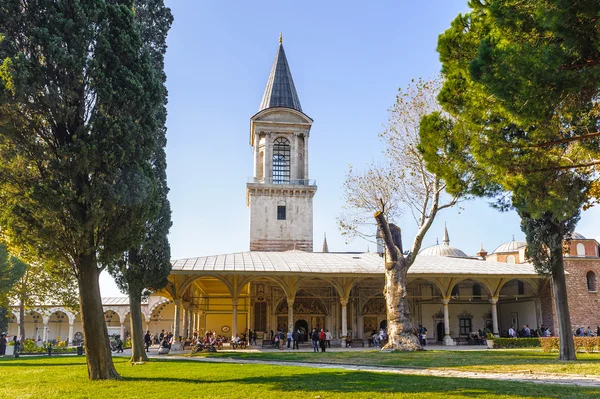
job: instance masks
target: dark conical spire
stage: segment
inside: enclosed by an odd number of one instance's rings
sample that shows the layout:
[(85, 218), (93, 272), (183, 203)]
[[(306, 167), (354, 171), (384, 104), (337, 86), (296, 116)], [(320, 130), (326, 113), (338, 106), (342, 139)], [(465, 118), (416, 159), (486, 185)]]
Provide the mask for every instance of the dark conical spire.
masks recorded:
[(291, 108), (301, 112), (302, 110), (300, 103), (294, 84), (291, 73), (282, 44), (282, 38), (280, 35), (280, 41), (278, 50), (270, 73), (265, 91), (259, 108), (259, 112), (267, 108), (282, 107)]
[(445, 222), (444, 233), (443, 244), (449, 246), (450, 242), (449, 236), (446, 224)]
[(326, 238), (326, 233), (324, 233), (324, 238), (322, 250), (323, 253), (327, 253), (329, 252), (328, 247), (327, 241)]

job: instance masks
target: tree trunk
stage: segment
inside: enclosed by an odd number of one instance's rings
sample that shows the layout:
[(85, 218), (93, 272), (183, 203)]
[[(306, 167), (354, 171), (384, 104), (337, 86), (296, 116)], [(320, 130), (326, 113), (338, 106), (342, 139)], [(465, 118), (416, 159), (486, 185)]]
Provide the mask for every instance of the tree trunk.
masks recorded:
[(88, 255), (79, 257), (77, 264), (78, 274), (78, 282), (80, 298), (80, 306), (88, 371), (88, 376), (92, 380), (121, 379), (115, 368), (113, 363), (106, 324), (104, 320), (104, 316), (99, 285), (99, 278), (100, 270), (98, 269), (96, 260), (93, 255)]
[(404, 257), (402, 247), (401, 229), (393, 224), (388, 223), (383, 213), (377, 212), (374, 216), (377, 222), (387, 249), (385, 260), (386, 277), (384, 294), (386, 299), (388, 330), (388, 343), (384, 346), (384, 350), (412, 351), (422, 349), (410, 319), (410, 311), (406, 291), (406, 282), (407, 272), (410, 265), (409, 260)]
[(131, 335), (132, 351), (131, 362), (136, 362), (149, 361), (145, 351), (145, 347), (143, 337), (144, 337), (144, 333), (142, 325), (141, 300), (141, 295), (139, 290), (132, 289), (130, 288), (129, 294), (131, 329)]
[(422, 349), (417, 336), (410, 319), (410, 311), (408, 301), (406, 294), (406, 276), (408, 268), (405, 259), (401, 258), (390, 267), (389, 271), (386, 267), (385, 295), (387, 310), (388, 332), (389, 340), (383, 349), (390, 349), (406, 351), (412, 351)]
[(566, 281), (564, 267), (562, 248), (552, 249), (552, 261), (554, 264), (552, 268), (552, 283), (559, 331), (560, 349), (559, 360), (576, 360), (576, 354), (573, 337), (568, 303)]
[(25, 307), (24, 298), (20, 298), (19, 309), (19, 330), (18, 334), (21, 339), (22, 344), (24, 344), (25, 336)]

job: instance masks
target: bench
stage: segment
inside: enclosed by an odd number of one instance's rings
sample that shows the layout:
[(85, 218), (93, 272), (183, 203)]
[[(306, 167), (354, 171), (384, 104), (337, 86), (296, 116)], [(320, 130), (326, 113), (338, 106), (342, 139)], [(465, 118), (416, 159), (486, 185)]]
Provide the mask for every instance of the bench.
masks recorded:
[(268, 347), (272, 347), (273, 346), (273, 342), (272, 340), (268, 340), (264, 339), (263, 341), (262, 339), (262, 348)]

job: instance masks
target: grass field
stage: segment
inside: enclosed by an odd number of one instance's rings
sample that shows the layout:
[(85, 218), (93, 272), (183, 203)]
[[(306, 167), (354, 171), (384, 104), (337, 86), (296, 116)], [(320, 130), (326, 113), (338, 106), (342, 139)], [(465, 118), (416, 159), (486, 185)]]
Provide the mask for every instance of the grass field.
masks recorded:
[(553, 373), (565, 374), (600, 375), (600, 353), (579, 353), (577, 362), (558, 362), (556, 353), (545, 353), (541, 350), (523, 349), (505, 350), (457, 351), (434, 351), (383, 353), (379, 351), (335, 352), (316, 353), (308, 352), (281, 352), (277, 351), (257, 353), (239, 352), (200, 353), (194, 356), (204, 356), (238, 358), (254, 360), (267, 360), (309, 362), (317, 362), (343, 364), (412, 367), (461, 370), (466, 371)]
[(413, 376), (282, 366), (215, 364), (172, 359), (156, 360), (144, 365), (131, 366), (125, 358), (114, 358), (117, 369), (123, 378), (123, 381), (88, 381), (84, 357), (65, 356), (52, 358), (0, 358), (0, 371), (4, 378), (0, 379), (0, 398), (14, 399), (27, 398), (120, 398), (166, 399), (185, 398), (272, 398), (283, 399), (292, 398), (315, 399), (344, 398), (423, 398), (430, 399), (443, 397), (449, 398), (600, 398), (600, 389), (586, 389), (569, 386), (544, 385), (472, 379), (444, 378)]

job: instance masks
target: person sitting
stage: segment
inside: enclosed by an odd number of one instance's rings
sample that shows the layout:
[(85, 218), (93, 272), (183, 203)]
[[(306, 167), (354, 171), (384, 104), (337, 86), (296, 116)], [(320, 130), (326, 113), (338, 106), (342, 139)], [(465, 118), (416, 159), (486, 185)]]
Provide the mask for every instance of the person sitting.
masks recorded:
[(350, 335), (349, 334), (346, 338), (346, 347), (348, 348), (352, 348), (352, 339)]

